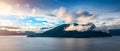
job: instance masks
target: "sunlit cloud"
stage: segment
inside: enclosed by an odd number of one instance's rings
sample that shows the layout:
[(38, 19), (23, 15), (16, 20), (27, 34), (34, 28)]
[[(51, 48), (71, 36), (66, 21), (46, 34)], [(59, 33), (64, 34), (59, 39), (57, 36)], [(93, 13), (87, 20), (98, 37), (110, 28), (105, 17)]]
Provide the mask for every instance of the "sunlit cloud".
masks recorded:
[[(9, 4), (4, 2), (0, 2), (0, 20), (1, 18), (0, 22), (0, 26), (5, 26), (16, 27), (14, 26), (18, 27), (17, 26), (21, 27), (21, 30), (28, 31), (40, 31), (40, 27), (44, 27), (43, 25), (46, 24), (41, 21), (46, 21), (46, 22), (48, 26), (46, 26), (46, 27), (51, 26), (51, 27), (54, 26), (55, 28), (55, 25), (50, 23), (51, 22), (56, 22), (58, 25), (59, 20), (55, 20), (57, 19), (53, 17), (49, 18), (51, 17), (47, 15), (46, 12), (45, 12), (42, 10), (38, 8), (30, 8), (30, 5), (29, 4), (23, 5), (18, 4), (14, 5)], [(9, 30), (11, 30), (10, 28)], [(3, 18), (4, 17), (6, 18)]]
[(0, 14), (11, 14), (12, 11), (12, 7), (9, 5), (5, 3), (1, 2), (0, 3)]
[[(103, 25), (107, 25), (105, 26), (112, 25), (116, 25), (120, 24), (119, 22), (120, 18), (118, 17), (104, 17), (106, 16), (102, 17), (98, 16), (97, 14), (93, 12), (80, 10), (76, 11), (73, 11), (66, 7), (63, 7), (61, 6), (57, 8), (57, 7), (54, 9), (49, 9), (48, 7), (48, 10), (45, 10), (38, 7), (30, 7), (32, 6), (28, 3), (27, 3), (23, 5), (19, 4), (21, 3), (12, 4), (8, 4), (10, 3), (0, 1), (0, 26), (18, 27), (19, 27), (21, 28), (16, 30), (21, 31), (32, 31), (37, 32), (42, 31), (41, 28), (45, 28), (43, 27), (51, 29), (52, 26), (52, 28), (58, 26), (62, 24), (69, 23), (79, 23), (79, 24), (91, 22), (95, 24), (96, 25), (102, 26)], [(75, 27), (71, 25), (70, 27), (73, 27), (71, 28), (65, 29), (67, 30), (75, 28), (77, 28), (84, 29), (80, 27), (82, 26)], [(7, 27), (6, 29), (8, 30)], [(11, 30), (13, 29), (8, 29)]]
[(12, 21), (8, 20), (0, 20), (0, 26), (9, 26), (16, 27), (17, 25), (18, 24), (14, 24)]
[(88, 22), (96, 17), (96, 14), (92, 14), (86, 11), (82, 11), (71, 13), (68, 9), (64, 7), (60, 7), (60, 8), (53, 10), (53, 14), (55, 14), (57, 18), (58, 17), (63, 18), (66, 22), (67, 23), (76, 23), (74, 22), (83, 23), (88, 23)]

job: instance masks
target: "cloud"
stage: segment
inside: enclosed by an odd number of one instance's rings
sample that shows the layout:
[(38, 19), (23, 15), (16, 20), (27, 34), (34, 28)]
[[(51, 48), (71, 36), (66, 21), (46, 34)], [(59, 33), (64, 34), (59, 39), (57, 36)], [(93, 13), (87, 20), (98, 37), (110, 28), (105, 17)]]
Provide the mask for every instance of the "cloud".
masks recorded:
[(93, 19), (97, 17), (96, 16), (95, 14), (92, 14), (86, 11), (82, 11), (84, 12), (77, 12), (74, 17), (75, 18), (77, 19), (74, 19), (78, 21), (76, 22), (85, 22), (83, 23), (88, 22)]
[[(20, 22), (18, 23), (17, 24), (21, 24), (18, 26), (21, 26), (22, 24), (23, 28), (25, 24), (30, 28), (34, 28), (29, 26), (45, 27), (43, 26), (44, 24), (45, 26), (46, 27), (50, 27), (54, 26), (53, 27), (57, 26), (61, 24), (64, 24), (63, 18), (65, 21), (65, 23), (75, 23), (73, 22), (82, 23), (87, 23), (91, 21), (92, 20), (97, 17), (96, 14), (91, 13), (87, 11), (80, 11), (74, 12), (70, 12), (67, 8), (63, 7), (58, 8), (52, 11), (52, 15), (51, 12), (49, 13), (46, 11), (42, 9), (34, 7), (32, 9), (31, 6), (29, 4), (23, 5), (18, 4), (12, 5), (8, 3), (2, 2), (0, 2), (0, 15), (5, 15), (5, 16), (8, 15), (7, 18), (9, 18), (12, 20), (8, 20), (10, 21), (14, 20), (14, 21), (9, 23), (8, 21), (7, 24), (5, 24), (6, 22), (5, 20), (0, 23), (1, 25), (8, 25), (6, 26), (11, 25), (13, 26), (14, 23), (16, 25), (16, 22)], [(80, 27), (82, 26), (75, 27), (71, 25), (70, 27), (77, 28), (79, 28), (84, 29)], [(46, 23), (42, 23), (39, 21), (47, 21)], [(16, 18), (13, 18), (14, 17), (10, 15), (16, 15)], [(27, 22), (23, 20), (28, 20), (29, 18), (29, 21)], [(1, 16), (0, 19), (4, 18)], [(103, 20), (100, 20), (101, 23)], [(113, 22), (116, 24), (119, 24), (117, 23)], [(100, 19), (95, 19), (98, 20)], [(72, 28), (67, 28), (70, 29)], [(12, 17), (13, 19), (11, 19)], [(117, 20), (119, 20), (118, 18)], [(110, 24), (109, 22), (108, 24)], [(111, 23), (112, 25), (112, 22)]]
[(72, 16), (69, 11), (65, 8), (63, 7), (61, 7), (52, 11), (55, 16), (56, 14), (56, 18), (57, 17), (63, 18), (66, 22), (67, 23), (71, 23), (72, 21)]
[(14, 23), (12, 22), (14, 21), (4, 19), (0, 19), (0, 26), (8, 26), (17, 27), (18, 25)]
[[(9, 3), (0, 1), (0, 26), (11, 26), (9, 27), (19, 26), (21, 28), (21, 32), (22, 30), (27, 31), (29, 30), (27, 29), (32, 29), (30, 30), (34, 29), (32, 30), (36, 29), (38, 31), (40, 30), (38, 28), (43, 26), (43, 25), (40, 21), (43, 20), (48, 21), (52, 21), (59, 22), (59, 20), (55, 21), (57, 20), (53, 18), (55, 17), (51, 18), (49, 17), (51, 16), (46, 15), (47, 13), (47, 11), (45, 11), (42, 9), (36, 7), (32, 7), (28, 4), (22, 5), (18, 3), (19, 4), (14, 4), (14, 5)], [(37, 27), (37, 29), (35, 28), (33, 27)], [(44, 18), (41, 18), (42, 17)], [(51, 19), (53, 20), (50, 20)], [(38, 23), (39, 22), (39, 25)]]
[(110, 21), (106, 23), (107, 30), (108, 29), (120, 29), (120, 21), (118, 20), (119, 21), (115, 20), (117, 21)]
[(113, 25), (107, 26), (108, 30), (113, 29), (120, 29), (120, 24), (116, 25)]
[(93, 31), (94, 27), (95, 28), (97, 27), (92, 23), (88, 23), (86, 24), (74, 26), (76, 25), (72, 24), (65, 29), (65, 31), (77, 31), (81, 32), (88, 31)]
[[(67, 11), (67, 8), (61, 7), (59, 8), (54, 10), (53, 13), (55, 15), (57, 15), (55, 16), (63, 19), (67, 22), (66, 23), (76, 23), (74, 22), (81, 23), (85, 23), (83, 24), (91, 22), (95, 23), (94, 20), (95, 19), (99, 19), (95, 17), (97, 17), (97, 15), (95, 14), (93, 14), (87, 11), (79, 11), (71, 13), (68, 9)], [(83, 26), (81, 25), (75, 26), (72, 24), (70, 26), (65, 29), (65, 31), (74, 31), (75, 30), (80, 32), (87, 31), (90, 29), (92, 29), (90, 28), (96, 26), (93, 24), (91, 24), (87, 26)], [(101, 24), (101, 26), (100, 24), (101, 28), (98, 27), (94, 30), (99, 31), (108, 32), (106, 27)], [(102, 21), (101, 19), (100, 21)]]
[(24, 5), (18, 3), (14, 4), (14, 5), (9, 3), (0, 1), (0, 15), (15, 15), (19, 16), (32, 15), (39, 15), (46, 14), (48, 12), (43, 9), (38, 8), (36, 7), (32, 7), (28, 4), (24, 4)]
[[(77, 15), (78, 16), (76, 13), (74, 14), (71, 13), (67, 8), (61, 7), (52, 11), (54, 13), (52, 14), (49, 13), (48, 15), (48, 12), (42, 9), (34, 7), (30, 8), (32, 7), (28, 4), (24, 5), (20, 5), (18, 2), (18, 4), (14, 4), (14, 5), (8, 3), (2, 2), (0, 2), (0, 15), (9, 15), (5, 17), (10, 18), (10, 21), (15, 20), (12, 22), (11, 23), (13, 27), (13, 24), (18, 24), (16, 25), (22, 27), (20, 28), (24, 27), (28, 27), (31, 29), (32, 28), (35, 26), (38, 27), (44, 27), (43, 25), (47, 25), (45, 27), (50, 27), (50, 26), (53, 27), (57, 26), (64, 23), (65, 22), (61, 19), (64, 19), (66, 23), (73, 23), (75, 19), (76, 20), (79, 18), (75, 18), (76, 16)], [(11, 24), (5, 24), (6, 22), (5, 21), (1, 22), (7, 26)], [(39, 21), (47, 21), (45, 22), (47, 23), (43, 23)], [(90, 16), (92, 15), (87, 15), (87, 12), (84, 16), (86, 15), (86, 16)], [(0, 17), (1, 20), (3, 18), (1, 17)], [(84, 15), (82, 15), (80, 16), (79, 14), (80, 17)], [(31, 26), (33, 26), (33, 27), (29, 27)], [(15, 15), (14, 17), (12, 16)], [(83, 14), (82, 12), (81, 14)], [(18, 22), (20, 23), (17, 23)], [(39, 25), (38, 23), (39, 22)]]
[(100, 31), (108, 33), (110, 32), (107, 30), (109, 30), (107, 26), (105, 25), (100, 25), (102, 26), (98, 26), (93, 30), (96, 31)]
[(97, 23), (103, 25), (103, 24), (107, 26), (118, 25), (120, 24), (120, 17), (99, 17), (95, 20), (97, 20)]
[(78, 25), (80, 26), (74, 26), (72, 23), (70, 26), (65, 29), (65, 31), (80, 31), (81, 32), (85, 31), (85, 29), (84, 31), (85, 27)]
[(96, 17), (96, 15), (94, 14), (90, 14), (90, 13), (86, 11), (80, 12), (81, 11), (72, 13), (68, 10), (66, 9), (68, 8), (60, 7), (60, 8), (53, 10), (53, 14), (57, 16), (55, 17), (58, 17), (63, 18), (66, 22), (67, 23), (81, 22), (88, 22)]
[(119, 25), (120, 23), (120, 21), (111, 21), (106, 23), (108, 25)]

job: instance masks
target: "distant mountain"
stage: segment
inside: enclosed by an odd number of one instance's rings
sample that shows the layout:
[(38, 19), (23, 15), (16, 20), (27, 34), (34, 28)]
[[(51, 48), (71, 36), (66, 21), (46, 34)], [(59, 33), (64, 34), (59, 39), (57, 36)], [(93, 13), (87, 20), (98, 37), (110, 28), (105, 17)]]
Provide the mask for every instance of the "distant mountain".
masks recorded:
[(101, 31), (106, 32), (113, 36), (120, 36), (120, 25), (109, 25), (107, 26), (103, 26), (95, 28), (95, 31)]
[(0, 30), (2, 28), (13, 29), (21, 29), (19, 27), (15, 27), (7, 26), (0, 26)]
[[(20, 31), (14, 31), (21, 28), (17, 27), (7, 26), (0, 26), (0, 35), (25, 35), (25, 33)], [(12, 31), (9, 30), (14, 30)]]
[(120, 36), (120, 24), (116, 25), (107, 26), (109, 33), (110, 34), (114, 36)]
[(0, 35), (25, 35), (25, 33), (20, 32), (16, 31), (12, 31), (4, 30), (0, 30)]
[(110, 34), (114, 36), (120, 36), (120, 29), (111, 29), (109, 30), (109, 34)]
[[(80, 32), (76, 30), (70, 31), (66, 31), (64, 30), (72, 24), (64, 24), (54, 28), (43, 33), (35, 34), (34, 35), (32, 34), (28, 35), (28, 37), (68, 37), (79, 38), (83, 37), (81, 38), (88, 37), (103, 37), (112, 36), (104, 32), (98, 31), (92, 31), (95, 27), (95, 25), (91, 23), (87, 23), (89, 24), (85, 24), (81, 26), (89, 26), (89, 29), (86, 30), (88, 31)], [(79, 25), (75, 23), (72, 25), (77, 26)]]

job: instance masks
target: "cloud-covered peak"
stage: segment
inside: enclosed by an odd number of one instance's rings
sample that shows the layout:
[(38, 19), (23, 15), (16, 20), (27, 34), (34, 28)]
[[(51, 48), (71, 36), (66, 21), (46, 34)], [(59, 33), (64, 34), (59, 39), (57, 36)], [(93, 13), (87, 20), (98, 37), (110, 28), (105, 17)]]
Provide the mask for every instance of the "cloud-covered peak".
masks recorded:
[(88, 23), (86, 24), (79, 25), (75, 26), (76, 25), (72, 24), (65, 29), (65, 31), (77, 31), (81, 32), (88, 31), (92, 31), (97, 27), (92, 23)]

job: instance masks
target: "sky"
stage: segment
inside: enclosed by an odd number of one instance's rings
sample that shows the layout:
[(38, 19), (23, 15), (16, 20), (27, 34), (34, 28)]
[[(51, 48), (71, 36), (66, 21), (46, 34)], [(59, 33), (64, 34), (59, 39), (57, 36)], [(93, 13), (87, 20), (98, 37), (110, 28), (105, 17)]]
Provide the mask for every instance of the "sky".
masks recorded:
[(91, 22), (97, 25), (119, 25), (120, 23), (120, 0), (0, 0), (0, 26), (5, 26), (16, 27), (20, 27), (19, 31), (37, 31), (35, 32), (44, 31), (40, 29), (44, 28), (43, 29), (45, 28), (49, 28), (58, 26), (62, 24), (69, 23), (77, 23), (81, 24)]

